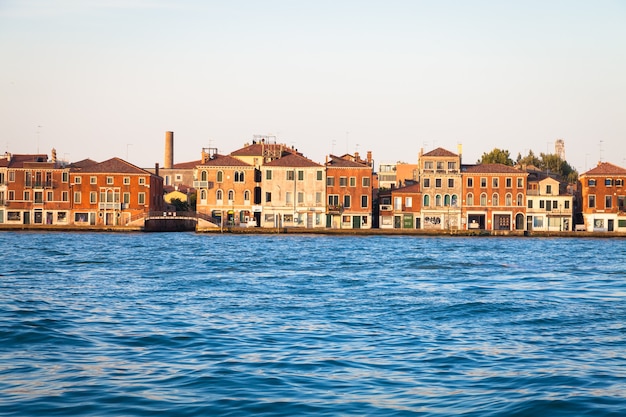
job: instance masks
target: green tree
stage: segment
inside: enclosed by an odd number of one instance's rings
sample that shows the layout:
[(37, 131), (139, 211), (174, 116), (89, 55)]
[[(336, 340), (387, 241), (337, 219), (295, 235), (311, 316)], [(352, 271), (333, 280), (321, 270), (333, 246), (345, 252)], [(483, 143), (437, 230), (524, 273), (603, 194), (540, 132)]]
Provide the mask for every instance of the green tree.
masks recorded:
[(511, 166), (515, 165), (512, 159), (511, 159), (509, 151), (496, 148), (494, 148), (491, 152), (487, 153), (483, 153), (482, 157), (476, 162), (479, 164), (496, 163)]
[(529, 166), (533, 166), (539, 168), (540, 168), (541, 164), (541, 159), (540, 159), (534, 154), (532, 150), (529, 150), (528, 155), (524, 157), (523, 157), (518, 153), (516, 164), (521, 166), (524, 168)]

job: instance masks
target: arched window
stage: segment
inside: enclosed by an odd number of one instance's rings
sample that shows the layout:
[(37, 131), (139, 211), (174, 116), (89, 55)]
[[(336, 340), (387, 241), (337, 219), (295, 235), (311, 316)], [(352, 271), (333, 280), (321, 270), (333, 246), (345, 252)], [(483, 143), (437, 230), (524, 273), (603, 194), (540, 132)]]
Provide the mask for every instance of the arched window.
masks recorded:
[(512, 204), (512, 195), (509, 193), (507, 193), (505, 197), (505, 205), (507, 206), (511, 206)]
[(458, 196), (455, 194), (454, 193), (451, 197), (451, 204), (453, 207), (457, 207), (458, 205)]
[(522, 206), (523, 204), (523, 195), (522, 193), (518, 193), (517, 196), (517, 206)]
[(435, 197), (435, 206), (439, 207), (440, 206), (441, 206), (442, 201), (441, 196), (442, 195), (437, 194)]
[(222, 171), (218, 171), (217, 174), (217, 182), (223, 182), (223, 173)]
[(220, 189), (219, 188), (216, 192), (216, 199), (220, 204), (223, 200), (223, 191)]
[(425, 194), (423, 200), (423, 206), (425, 207), (429, 207), (430, 205), (430, 196), (427, 194)]
[(492, 206), (498, 206), (499, 204), (499, 195), (496, 193), (495, 192), (492, 196)]
[(207, 181), (207, 171), (203, 170), (202, 172), (201, 170), (201, 181)]
[(233, 190), (229, 190), (228, 193), (228, 201), (231, 202), (234, 200), (234, 195), (235, 195)]
[(482, 206), (486, 206), (487, 204), (487, 197), (486, 193), (482, 193), (480, 197), (480, 205)]
[(444, 197), (444, 206), (448, 207), (449, 205), (450, 207), (450, 195), (447, 195), (447, 193)]
[(235, 182), (244, 182), (244, 172), (242, 171), (239, 171), (235, 172)]
[(250, 199), (250, 192), (249, 190), (245, 190), (244, 193), (244, 201), (247, 203), (245, 204), (249, 203)]
[(469, 206), (473, 206), (474, 204), (474, 198), (473, 193), (468, 193), (466, 199), (466, 204)]
[(200, 199), (202, 200), (206, 200), (207, 194), (206, 190), (204, 189), (202, 189), (200, 195)]

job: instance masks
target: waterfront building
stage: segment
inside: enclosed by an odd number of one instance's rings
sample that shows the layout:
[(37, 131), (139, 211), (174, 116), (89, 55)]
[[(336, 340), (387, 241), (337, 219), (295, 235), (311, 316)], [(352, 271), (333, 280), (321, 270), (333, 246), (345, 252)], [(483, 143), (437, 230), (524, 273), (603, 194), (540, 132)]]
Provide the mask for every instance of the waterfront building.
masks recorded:
[(372, 228), (373, 212), (373, 192), (372, 153), (368, 151), (366, 160), (361, 159), (359, 154), (338, 156), (329, 155), (325, 164), (326, 168), (326, 196), (327, 200), (326, 227), (333, 228), (347, 228), (358, 229), (363, 228), (367, 229)]
[(280, 157), (269, 156), (263, 158), (261, 169), (262, 188), (261, 201), (262, 206), (261, 227), (292, 227), (321, 228), (325, 227), (326, 199), (326, 173), (323, 166), (310, 160), (294, 150), (283, 149)]
[(527, 180), (526, 199), (526, 218), (527, 223), (526, 230), (545, 231), (568, 231), (573, 230), (573, 220), (574, 196), (568, 192), (567, 184), (554, 177), (541, 172), (530, 172)]
[(259, 214), (255, 215), (254, 205), (260, 204), (259, 198), (255, 199), (255, 189), (260, 181), (260, 172), (256, 172), (255, 167), (239, 159), (229, 155), (221, 155), (217, 153), (208, 153), (203, 150), (202, 159), (195, 170), (193, 186), (197, 190), (196, 211), (206, 217), (210, 217), (214, 223), (225, 226), (239, 226), (258, 225), (260, 220), (260, 209), (255, 211)]
[(422, 228), (432, 230), (456, 230), (461, 228), (461, 202), (460, 197), (463, 190), (461, 176), (461, 156), (442, 148), (438, 148), (424, 154), (422, 149), (419, 156), (419, 179), (422, 195), (422, 215), (421, 222)]
[(579, 180), (581, 185), (582, 199), (582, 212), (585, 226), (587, 231), (626, 232), (626, 189), (624, 185), (626, 178), (626, 169), (607, 162), (600, 162), (596, 167), (580, 175)]
[(397, 180), (396, 169), (397, 171), (396, 163), (387, 162), (379, 163), (379, 167), (377, 173), (378, 190), (389, 190), (397, 186)]
[(422, 195), (419, 182), (389, 190), (389, 196), (385, 195), (380, 206), (380, 222), (381, 228), (408, 229), (421, 229), (421, 207)]
[(14, 154), (6, 153), (0, 160), (0, 224), (66, 225), (71, 224), (71, 212), (72, 206), (69, 195), (70, 191), (69, 168), (57, 160), (55, 151), (53, 148), (51, 161), (46, 154)]
[(151, 212), (162, 212), (165, 206), (163, 196), (163, 179), (158, 175), (158, 171), (154, 174), (117, 157), (98, 163), (91, 160), (84, 160), (70, 165), (69, 179), (70, 183), (70, 196), (72, 207), (72, 213), (71, 224), (79, 226), (124, 226), (136, 221), (143, 222), (145, 216)]
[(506, 231), (515, 230), (525, 230), (526, 202), (526, 185), (528, 173), (503, 164), (481, 164), (463, 167), (463, 191), (462, 212), (464, 228), (470, 230)]

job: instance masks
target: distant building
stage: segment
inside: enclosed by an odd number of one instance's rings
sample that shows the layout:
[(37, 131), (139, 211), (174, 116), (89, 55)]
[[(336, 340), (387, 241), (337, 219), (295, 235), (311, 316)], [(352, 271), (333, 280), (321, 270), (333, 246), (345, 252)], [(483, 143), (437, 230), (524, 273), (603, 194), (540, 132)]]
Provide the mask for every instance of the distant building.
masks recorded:
[(541, 172), (531, 172), (529, 175), (526, 193), (527, 207), (526, 211), (527, 221), (527, 230), (546, 231), (568, 231), (573, 230), (574, 196), (570, 193), (568, 193), (567, 184), (560, 181), (556, 178)]
[(459, 155), (442, 148), (438, 148), (425, 154), (420, 150), (419, 163), (419, 178), (422, 194), (422, 228), (434, 230), (453, 230), (461, 228), (461, 206), (460, 195), (462, 194), (461, 159)]

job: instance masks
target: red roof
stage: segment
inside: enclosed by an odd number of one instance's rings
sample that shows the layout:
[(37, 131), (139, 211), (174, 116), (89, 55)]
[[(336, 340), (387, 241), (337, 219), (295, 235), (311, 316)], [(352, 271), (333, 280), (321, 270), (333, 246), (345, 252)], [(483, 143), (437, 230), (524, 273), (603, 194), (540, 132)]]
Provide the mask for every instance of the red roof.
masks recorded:
[(266, 166), (275, 167), (321, 167), (321, 165), (309, 159), (298, 154), (289, 153), (282, 157), (274, 160), (264, 165)]
[(199, 162), (198, 166), (209, 166), (216, 167), (214, 166), (228, 167), (232, 166), (239, 167), (250, 167), (251, 165), (242, 161), (239, 159), (229, 155), (214, 154), (212, 158), (208, 160), (204, 163)]
[(395, 188), (391, 190), (392, 194), (397, 192), (404, 193), (419, 193), (421, 192), (421, 188), (419, 183), (416, 183), (402, 187)]
[(355, 168), (371, 168), (365, 163), (358, 162), (348, 159), (343, 158), (345, 157), (339, 157), (332, 155), (330, 155), (331, 160), (325, 164), (327, 167), (348, 168), (354, 167)]
[(114, 173), (133, 174), (152, 175), (151, 173), (117, 157), (115, 157), (100, 163), (92, 164), (78, 169), (77, 172), (88, 173)]
[(467, 166), (464, 171), (466, 173), (474, 173), (497, 174), (518, 174), (527, 175), (527, 173), (510, 166), (502, 164), (479, 164), (477, 165)]
[(202, 160), (196, 160), (198, 161), (193, 161), (178, 163), (173, 165), (172, 169), (193, 169), (197, 166), (202, 164)]
[(451, 152), (443, 148), (439, 147), (427, 153), (422, 155), (422, 156), (433, 157), (458, 157), (458, 155)]
[(626, 175), (626, 169), (620, 167), (607, 162), (600, 162), (596, 167), (580, 175), (586, 175), (584, 176), (591, 175)]

